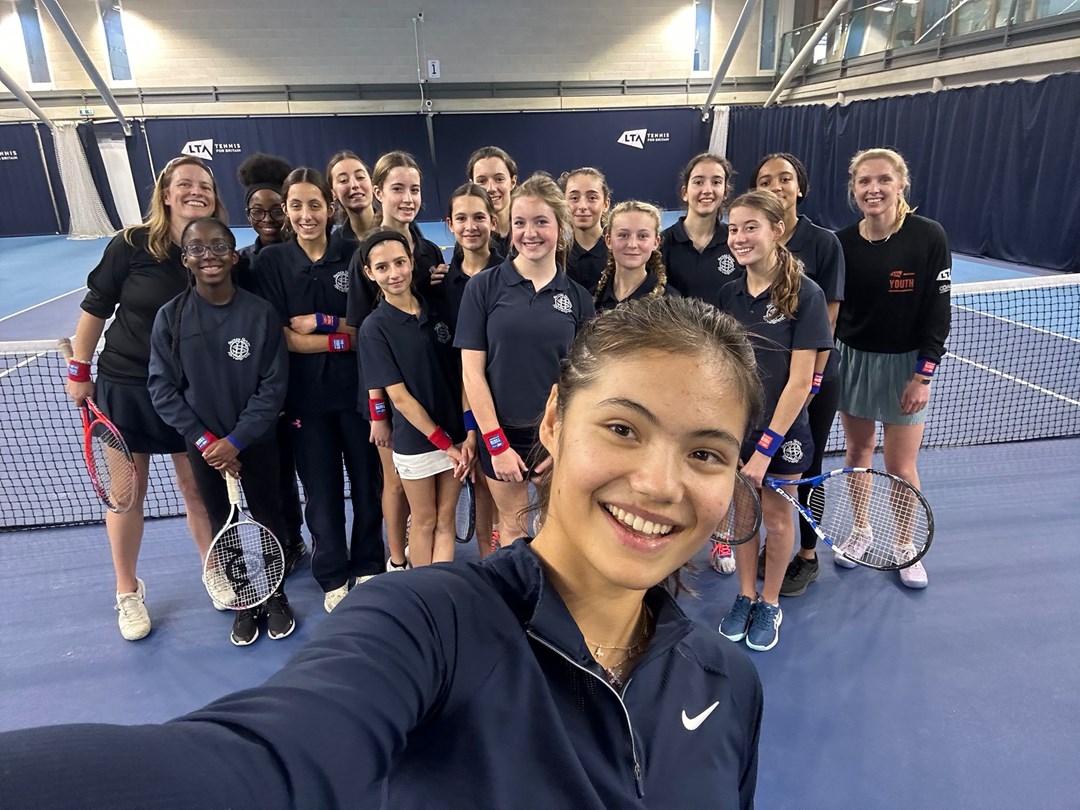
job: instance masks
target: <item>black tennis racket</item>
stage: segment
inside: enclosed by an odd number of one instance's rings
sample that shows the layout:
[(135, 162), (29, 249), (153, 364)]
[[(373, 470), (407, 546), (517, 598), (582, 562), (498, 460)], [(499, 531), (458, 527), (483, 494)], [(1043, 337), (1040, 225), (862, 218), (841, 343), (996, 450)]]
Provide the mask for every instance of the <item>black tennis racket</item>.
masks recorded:
[(736, 477), (732, 499), (725, 519), (711, 536), (714, 547), (718, 544), (729, 545), (738, 545), (746, 542), (757, 535), (761, 524), (760, 500), (756, 488), (740, 473), (736, 473)]
[(455, 537), (458, 544), (468, 543), (473, 537), (475, 533), (475, 522), (476, 518), (475, 511), (474, 486), (472, 481), (466, 478), (461, 487), (456, 509), (455, 524)]
[[(132, 508), (137, 498), (138, 482), (137, 470), (131, 453), (118, 429), (98, 408), (91, 397), (87, 397), (80, 407), (83, 429), (83, 446), (86, 466), (93, 489), (106, 508), (116, 513), (125, 513)], [(66, 363), (74, 356), (70, 339), (64, 338), (57, 342)]]
[[(934, 536), (934, 518), (929, 503), (918, 489), (900, 477), (878, 470), (862, 468), (842, 468), (815, 477), (791, 481), (766, 477), (764, 483), (792, 503), (817, 536), (838, 554), (856, 564), (878, 570), (898, 570), (913, 565), (926, 555)], [(811, 485), (807, 509), (781, 487)]]
[(238, 480), (230, 475), (225, 475), (231, 507), (226, 524), (216, 535), (207, 555), (203, 573), (203, 583), (212, 600), (227, 609), (240, 610), (255, 607), (263, 603), (279, 588), (284, 577), (285, 560), (282, 546), (270, 530), (247, 515), (240, 507), (240, 488)]

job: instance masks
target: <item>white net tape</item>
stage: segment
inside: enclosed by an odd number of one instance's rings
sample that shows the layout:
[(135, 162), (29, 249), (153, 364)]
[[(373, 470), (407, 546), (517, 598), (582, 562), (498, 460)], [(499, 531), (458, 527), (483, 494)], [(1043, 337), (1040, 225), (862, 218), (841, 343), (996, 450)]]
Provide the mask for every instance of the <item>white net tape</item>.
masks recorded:
[(112, 236), (116, 231), (109, 219), (93, 181), (83, 148), (78, 138), (75, 123), (56, 124), (53, 135), (62, 184), (70, 214), (69, 239), (92, 239)]

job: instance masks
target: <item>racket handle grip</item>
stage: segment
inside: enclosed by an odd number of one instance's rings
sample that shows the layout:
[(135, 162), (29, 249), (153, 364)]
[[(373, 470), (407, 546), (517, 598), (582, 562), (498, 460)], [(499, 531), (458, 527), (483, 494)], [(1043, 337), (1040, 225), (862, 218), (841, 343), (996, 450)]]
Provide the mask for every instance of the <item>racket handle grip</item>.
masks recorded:
[(225, 477), (230, 505), (238, 505), (240, 502), (240, 491), (238, 479), (234, 477), (230, 474), (226, 472)]

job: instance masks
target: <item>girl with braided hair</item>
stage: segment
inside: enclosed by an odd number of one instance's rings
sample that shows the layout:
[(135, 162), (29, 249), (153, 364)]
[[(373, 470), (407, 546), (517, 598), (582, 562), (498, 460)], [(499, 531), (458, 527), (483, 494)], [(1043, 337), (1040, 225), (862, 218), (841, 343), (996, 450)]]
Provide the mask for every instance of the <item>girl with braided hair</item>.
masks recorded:
[(611, 309), (624, 301), (647, 297), (679, 296), (678, 292), (667, 283), (667, 273), (659, 250), (661, 215), (656, 206), (636, 200), (628, 200), (618, 204), (612, 211), (605, 230), (604, 240), (608, 249), (607, 262), (598, 280), (594, 300), (598, 312)]
[(762, 652), (776, 645), (782, 617), (778, 596), (795, 539), (791, 503), (769, 487), (761, 487), (764, 476), (795, 480), (811, 465), (813, 446), (806, 409), (818, 352), (833, 346), (824, 293), (813, 281), (803, 275), (803, 265), (781, 242), (785, 229), (783, 204), (768, 191), (751, 191), (734, 200), (729, 213), (728, 244), (736, 261), (746, 268), (746, 273), (720, 289), (719, 307), (737, 319), (749, 333), (765, 395), (764, 416), (751, 431), (740, 452), (742, 475), (761, 490), (762, 521), (767, 535), (765, 576), (760, 596), (756, 589), (756, 562), (759, 550), (757, 539), (735, 547), (740, 593), (720, 626), (720, 633), (734, 642), (745, 639), (748, 647)]

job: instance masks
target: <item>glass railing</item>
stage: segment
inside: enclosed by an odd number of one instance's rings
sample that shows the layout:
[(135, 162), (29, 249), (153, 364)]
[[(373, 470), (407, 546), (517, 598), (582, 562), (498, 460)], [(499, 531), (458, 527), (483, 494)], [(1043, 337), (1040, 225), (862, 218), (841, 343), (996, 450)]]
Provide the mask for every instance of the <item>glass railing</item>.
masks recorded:
[[(1080, 13), (1080, 0), (880, 0), (844, 12), (814, 48), (810, 64), (825, 64), (888, 50), (892, 51), (933, 42), (1062, 15)], [(817, 28), (817, 23), (785, 33), (782, 37), (778, 63), (778, 73), (785, 71)]]

